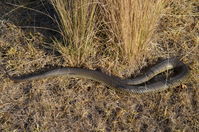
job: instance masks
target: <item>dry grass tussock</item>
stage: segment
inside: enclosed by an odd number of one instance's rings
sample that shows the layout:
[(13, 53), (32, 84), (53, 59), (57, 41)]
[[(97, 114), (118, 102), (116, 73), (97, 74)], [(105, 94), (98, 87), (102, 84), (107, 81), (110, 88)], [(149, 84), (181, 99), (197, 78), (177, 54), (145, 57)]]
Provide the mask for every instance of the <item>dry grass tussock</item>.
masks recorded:
[(65, 43), (65, 45), (63, 45), (57, 44), (59, 49), (62, 54), (69, 54), (71, 59), (76, 61), (72, 63), (78, 64), (82, 64), (81, 63), (86, 61), (92, 54), (95, 54), (95, 50), (94, 47), (95, 43), (94, 41), (96, 33), (96, 29), (95, 27), (97, 22), (96, 19), (97, 16), (96, 11), (96, 4), (95, 0), (81, 0), (77, 1), (69, 0), (68, 1), (62, 0), (51, 0), (52, 3), (58, 14), (60, 22), (59, 21), (59, 26), (63, 36)]
[[(150, 1), (144, 0), (140, 3), (135, 0), (128, 0), (124, 1), (114, 0), (101, 0), (97, 2), (93, 0), (55, 0), (51, 0), (59, 17), (59, 27), (65, 41), (54, 40), (53, 44), (48, 44), (48, 50), (46, 50), (44, 37), (38, 33), (28, 33), (11, 23), (4, 21), (0, 21), (0, 62), (10, 75), (19, 75), (36, 71), (49, 66), (69, 66), (86, 67), (90, 69), (95, 69), (99, 68), (104, 72), (124, 77), (139, 73), (140, 69), (156, 62), (157, 58), (166, 58), (170, 56), (179, 56), (185, 63), (189, 65), (191, 72), (187, 81), (180, 86), (159, 93), (139, 95), (121, 93), (96, 82), (84, 79), (71, 78), (63, 77), (51, 78), (20, 83), (15, 83), (8, 79), (4, 73), (4, 69), (0, 68), (0, 131), (108, 131), (193, 131), (198, 131), (199, 88), (199, 41), (198, 37), (199, 17), (196, 0), (182, 0), (169, 2), (165, 11), (161, 14), (165, 0)], [(5, 7), (8, 6), (0, 2), (0, 6)], [(133, 57), (136, 58), (136, 62), (131, 61)], [(53, 51), (60, 53), (58, 56)], [(17, 11), (13, 14), (16, 17)], [(129, 8), (124, 8), (127, 4)], [(10, 12), (10, 18), (13, 18)], [(130, 2), (134, 1), (135, 5)], [(134, 54), (138, 55), (137, 59)]]
[(146, 48), (148, 47), (151, 40), (156, 27), (161, 16), (164, 13), (165, 5), (170, 2), (167, 0), (124, 0), (126, 1), (120, 0), (101, 0), (104, 5), (104, 9), (105, 23), (109, 30), (109, 37), (111, 41), (112, 39), (112, 43), (120, 45), (122, 49), (123, 54), (121, 55), (128, 58), (128, 61), (134, 61), (134, 59), (139, 58), (136, 56), (141, 56), (146, 53)]

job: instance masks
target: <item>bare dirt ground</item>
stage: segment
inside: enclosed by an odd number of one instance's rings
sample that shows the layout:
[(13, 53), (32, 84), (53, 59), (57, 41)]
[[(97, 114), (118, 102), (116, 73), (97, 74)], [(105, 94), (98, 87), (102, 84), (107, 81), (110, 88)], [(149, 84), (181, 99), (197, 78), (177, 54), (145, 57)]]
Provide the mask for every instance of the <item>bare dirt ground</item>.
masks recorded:
[[(182, 61), (189, 65), (190, 73), (186, 81), (180, 86), (158, 93), (138, 95), (119, 92), (109, 88), (102, 84), (90, 80), (62, 77), (45, 79), (20, 83), (15, 83), (8, 79), (2, 69), (0, 69), (0, 131), (76, 131), (83, 132), (90, 131), (94, 132), (113, 131), (113, 132), (120, 131), (132, 132), (136, 131), (145, 132), (168, 132), (172, 131), (181, 132), (195, 132), (199, 131), (199, 48), (199, 6), (196, 0), (180, 0), (170, 4), (167, 13), (163, 14), (152, 43), (154, 47), (155, 52), (150, 52), (148, 59), (148, 63), (155, 63), (158, 57), (176, 56), (180, 56)], [(61, 37), (57, 33), (50, 30), (39, 29), (33, 27), (45, 27), (57, 29), (55, 23), (43, 14), (30, 10), (22, 8), (18, 8), (12, 4), (22, 5), (49, 13), (53, 16), (53, 8), (45, 2), (31, 1), (26, 1), (4, 0), (0, 2), (0, 14), (1, 18), (0, 25), (0, 52), (1, 56), (0, 61), (6, 70), (12, 75), (19, 75), (32, 72), (50, 65), (55, 66), (59, 65), (68, 66), (68, 64), (63, 56), (58, 53), (53, 47), (50, 37)], [(104, 69), (109, 73), (113, 73), (120, 76), (120, 71), (114, 67), (114, 60), (104, 56), (100, 63), (96, 58), (92, 58), (83, 64), (84, 67), (93, 68), (99, 67)], [(140, 69), (148, 65), (147, 60), (139, 63)]]

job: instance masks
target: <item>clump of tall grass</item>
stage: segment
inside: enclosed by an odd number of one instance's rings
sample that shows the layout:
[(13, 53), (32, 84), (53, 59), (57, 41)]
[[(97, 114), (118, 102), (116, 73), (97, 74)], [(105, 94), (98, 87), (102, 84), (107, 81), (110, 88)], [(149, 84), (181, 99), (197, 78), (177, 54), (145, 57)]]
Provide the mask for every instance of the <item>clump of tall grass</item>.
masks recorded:
[(126, 58), (130, 61), (135, 59), (135, 56), (139, 56), (140, 52), (144, 52), (150, 41), (154, 32), (154, 30), (161, 16), (161, 14), (165, 10), (163, 10), (165, 6), (168, 1), (166, 0), (101, 0), (101, 3), (103, 3), (104, 14), (105, 22), (108, 27), (109, 31), (109, 36), (110, 40), (114, 40), (112, 42), (117, 44), (121, 46), (122, 50), (122, 55), (128, 57)]
[(70, 54), (70, 59), (75, 61), (74, 63), (78, 64), (85, 61), (89, 56), (95, 52), (94, 47), (94, 40), (96, 31), (95, 27), (96, 23), (96, 4), (95, 0), (51, 0), (52, 5), (53, 5), (56, 10), (59, 17), (59, 26), (66, 44), (62, 45), (60, 44), (58, 47), (60, 52), (64, 55), (68, 54), (69, 56)]

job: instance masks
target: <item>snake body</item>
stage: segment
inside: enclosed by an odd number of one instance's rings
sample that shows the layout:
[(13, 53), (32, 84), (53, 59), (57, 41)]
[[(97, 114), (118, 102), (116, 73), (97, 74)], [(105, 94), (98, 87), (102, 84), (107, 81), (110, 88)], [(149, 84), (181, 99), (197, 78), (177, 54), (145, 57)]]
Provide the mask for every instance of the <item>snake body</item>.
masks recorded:
[[(98, 71), (80, 68), (64, 67), (66, 68), (57, 68), (43, 73), (28, 75), (16, 76), (10, 77), (10, 79), (16, 82), (26, 81), (29, 80), (42, 79), (48, 77), (58, 76), (63, 75), (70, 77), (86, 78), (89, 79), (106, 84), (107, 86), (121, 90), (124, 90), (129, 92), (138, 93), (145, 93), (159, 91), (167, 89), (172, 86), (175, 86), (180, 84), (188, 73), (188, 68), (184, 63), (180, 61), (176, 58), (171, 58), (165, 60), (146, 71), (146, 73), (133, 79), (122, 79), (118, 77), (114, 76), (110, 76), (104, 73)], [(160, 81), (153, 82), (149, 84), (146, 84), (146, 82), (152, 79), (156, 75), (171, 69), (178, 70), (176, 71), (175, 71), (173, 76), (168, 78), (159, 80)]]

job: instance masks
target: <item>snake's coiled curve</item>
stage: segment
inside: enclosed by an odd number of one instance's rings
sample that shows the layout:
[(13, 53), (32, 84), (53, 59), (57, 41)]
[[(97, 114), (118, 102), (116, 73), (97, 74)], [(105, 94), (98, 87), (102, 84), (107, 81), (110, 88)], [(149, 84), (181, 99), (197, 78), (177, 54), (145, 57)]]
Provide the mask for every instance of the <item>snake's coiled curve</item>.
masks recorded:
[[(97, 81), (105, 84), (110, 87), (135, 93), (146, 93), (150, 92), (161, 91), (169, 88), (169, 87), (178, 85), (183, 81), (185, 77), (188, 73), (188, 68), (184, 63), (180, 61), (176, 58), (169, 58), (154, 66), (148, 70), (147, 69), (146, 73), (133, 79), (121, 79), (118, 77), (114, 76), (110, 76), (104, 73), (97, 71), (87, 69), (77, 68), (73, 68), (69, 67), (61, 68), (54, 69), (43, 73), (26, 75), (10, 77), (10, 79), (16, 82), (46, 78), (47, 77), (58, 76), (63, 75), (71, 77), (76, 77), (85, 78)], [(158, 74), (166, 71), (172, 69), (174, 69), (174, 76), (170, 77), (148, 84), (144, 83), (151, 79)]]

